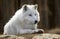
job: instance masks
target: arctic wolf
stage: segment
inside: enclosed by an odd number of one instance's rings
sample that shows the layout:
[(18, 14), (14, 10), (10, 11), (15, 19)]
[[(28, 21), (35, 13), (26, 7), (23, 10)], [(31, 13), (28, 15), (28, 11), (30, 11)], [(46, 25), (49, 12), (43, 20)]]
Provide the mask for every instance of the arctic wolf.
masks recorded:
[(4, 27), (4, 34), (11, 35), (24, 34), (26, 34), (29, 33), (27, 34), (37, 32), (42, 30), (43, 31), (42, 29), (37, 29), (37, 25), (40, 20), (40, 18), (38, 10), (37, 11), (38, 5), (37, 4), (35, 5), (30, 5), (24, 4), (26, 5), (23, 5), (21, 9), (17, 10), (15, 14), (9, 21), (9, 23), (8, 21)]

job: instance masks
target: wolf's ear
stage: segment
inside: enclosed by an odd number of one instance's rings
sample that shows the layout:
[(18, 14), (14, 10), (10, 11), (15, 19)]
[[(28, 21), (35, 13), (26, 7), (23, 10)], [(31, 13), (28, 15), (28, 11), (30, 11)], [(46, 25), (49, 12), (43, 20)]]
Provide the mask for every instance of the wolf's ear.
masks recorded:
[(38, 7), (38, 5), (36, 3), (34, 7), (36, 10)]
[(27, 5), (24, 5), (24, 6), (23, 10), (26, 11), (27, 11), (28, 8)]

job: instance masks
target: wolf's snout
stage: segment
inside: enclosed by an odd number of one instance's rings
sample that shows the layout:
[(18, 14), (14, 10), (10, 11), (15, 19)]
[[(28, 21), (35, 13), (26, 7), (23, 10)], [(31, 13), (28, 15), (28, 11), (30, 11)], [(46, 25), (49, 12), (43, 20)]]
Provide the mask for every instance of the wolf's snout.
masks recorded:
[(36, 19), (34, 24), (38, 23), (38, 21)]

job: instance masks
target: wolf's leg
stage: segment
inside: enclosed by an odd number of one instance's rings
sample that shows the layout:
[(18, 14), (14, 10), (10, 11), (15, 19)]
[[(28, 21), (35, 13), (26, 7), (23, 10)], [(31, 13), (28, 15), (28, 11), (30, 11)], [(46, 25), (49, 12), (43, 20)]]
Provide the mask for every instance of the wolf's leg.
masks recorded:
[(20, 29), (19, 35), (20, 34), (27, 34), (32, 33), (36, 33), (40, 31), (44, 32), (44, 30), (42, 29), (34, 29), (36, 30), (28, 29)]
[(20, 34), (25, 34), (34, 33), (35, 31), (31, 29), (20, 29), (19, 35)]

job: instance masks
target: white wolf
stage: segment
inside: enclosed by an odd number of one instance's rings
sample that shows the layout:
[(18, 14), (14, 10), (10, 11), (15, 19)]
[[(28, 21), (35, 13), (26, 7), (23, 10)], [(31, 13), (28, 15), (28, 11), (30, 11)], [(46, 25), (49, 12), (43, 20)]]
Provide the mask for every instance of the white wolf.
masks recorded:
[(23, 5), (21, 9), (17, 10), (17, 11), (14, 16), (10, 19), (8, 23), (6, 23), (6, 25), (4, 27), (4, 34), (11, 35), (24, 34), (28, 33), (32, 33), (37, 32), (42, 30), (43, 31), (42, 29), (37, 29), (37, 24), (40, 20), (40, 18), (38, 10), (37, 11), (38, 6), (36, 5), (30, 5), (24, 4), (26, 5)]

